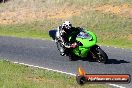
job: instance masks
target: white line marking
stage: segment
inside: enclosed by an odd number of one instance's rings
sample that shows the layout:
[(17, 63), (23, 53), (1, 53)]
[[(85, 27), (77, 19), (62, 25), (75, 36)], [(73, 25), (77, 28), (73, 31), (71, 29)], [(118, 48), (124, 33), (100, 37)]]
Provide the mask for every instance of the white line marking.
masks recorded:
[(34, 67), (43, 69), (56, 72), (69, 75), (73, 76), (77, 76), (75, 75), (77, 74), (69, 73), (62, 71), (51, 69), (38, 66), (31, 65), (23, 63), (15, 62), (12, 63), (24, 65), (31, 67)]
[[(62, 71), (51, 69), (38, 66), (31, 65), (23, 63), (15, 62), (13, 62), (13, 63), (27, 66), (32, 67), (44, 69), (50, 71), (52, 71), (60, 73), (69, 75), (73, 76), (77, 76), (75, 75), (77, 74), (69, 73)], [(109, 84), (107, 85), (113, 86), (119, 88), (125, 88), (127, 87), (120, 86), (116, 84)]]
[(119, 88), (125, 88), (127, 87), (120, 86), (116, 84), (109, 84), (109, 85)]

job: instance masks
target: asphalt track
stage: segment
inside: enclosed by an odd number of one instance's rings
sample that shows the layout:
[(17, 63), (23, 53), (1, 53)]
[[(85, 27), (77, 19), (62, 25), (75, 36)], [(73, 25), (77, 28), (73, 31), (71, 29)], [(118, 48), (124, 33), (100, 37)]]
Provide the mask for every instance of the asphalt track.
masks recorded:
[[(15, 62), (23, 63), (38, 66), (53, 69), (62, 71), (75, 74), (77, 73), (77, 69), (79, 66), (83, 67), (86, 71), (87, 73), (94, 74), (128, 74), (132, 75), (132, 50), (128, 49), (123, 49), (111, 47), (101, 46), (102, 49), (107, 53), (109, 58), (109, 62), (106, 64), (99, 63), (95, 62), (90, 62), (86, 60), (79, 59), (75, 61), (70, 61), (69, 62), (68, 57), (60, 56), (55, 44), (53, 41), (44, 40), (34, 39), (29, 39), (10, 37), (4, 37), (0, 36), (0, 58)], [(128, 88), (132, 88), (132, 82), (128, 84), (117, 84), (119, 85)]]

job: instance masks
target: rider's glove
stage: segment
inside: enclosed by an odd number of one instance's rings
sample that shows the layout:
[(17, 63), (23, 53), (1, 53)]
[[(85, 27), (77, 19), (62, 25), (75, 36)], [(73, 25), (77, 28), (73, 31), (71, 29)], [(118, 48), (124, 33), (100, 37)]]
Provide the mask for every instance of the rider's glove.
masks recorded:
[(69, 48), (76, 48), (77, 47), (77, 43), (69, 44), (71, 43), (63, 43), (64, 47)]
[(76, 48), (77, 47), (77, 43), (76, 42), (70, 45), (72, 46), (69, 47), (73, 48)]

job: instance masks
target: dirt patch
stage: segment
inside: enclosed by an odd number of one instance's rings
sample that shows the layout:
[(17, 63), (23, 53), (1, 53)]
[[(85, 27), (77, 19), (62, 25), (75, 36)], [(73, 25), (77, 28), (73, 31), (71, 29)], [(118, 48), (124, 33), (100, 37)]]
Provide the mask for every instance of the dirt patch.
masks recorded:
[(81, 11), (78, 9), (73, 8), (75, 7), (71, 8), (73, 7), (69, 8), (70, 7), (66, 8), (65, 7), (63, 8), (57, 8), (51, 9), (45, 10), (47, 9), (43, 10), (36, 10), (29, 8), (20, 8), (15, 11), (7, 11), (0, 13), (0, 24), (7, 24), (22, 23), (27, 22), (35, 20), (42, 20), (46, 18), (50, 19), (51, 18), (55, 18), (60, 19), (67, 18), (74, 15), (78, 15), (83, 11)]
[(40, 77), (27, 77), (24, 79), (37, 82), (41, 82), (45, 80), (44, 78)]
[(44, 82), (48, 83), (52, 84), (50, 83), (55, 84), (60, 83), (57, 81), (53, 80), (42, 77), (38, 76), (39, 77), (25, 77), (25, 80), (37, 82), (40, 83), (41, 82), (45, 83)]
[(100, 6), (95, 8), (96, 11), (101, 11), (105, 13), (111, 13), (122, 16), (123, 17), (127, 17), (132, 18), (132, 8), (127, 4), (123, 4), (118, 6), (106, 5)]
[(46, 18), (50, 19), (54, 18), (59, 19), (63, 19), (68, 18), (72, 16), (77, 15), (79, 16), (81, 13), (91, 10), (97, 11), (105, 13), (110, 13), (122, 16), (123, 17), (127, 17), (132, 18), (132, 8), (127, 4), (123, 4), (119, 6), (105, 5), (93, 7), (85, 6), (80, 7), (74, 6), (65, 6), (61, 8), (57, 8), (57, 7), (50, 9), (49, 8), (41, 9), (42, 8), (38, 9), (39, 8), (34, 9), (29, 7), (30, 8), (23, 8), (25, 7), (14, 9), (16, 10), (9, 10), (1, 12), (0, 13), (0, 24), (12, 24), (21, 23), (30, 22), (36, 20), (44, 20)]
[(129, 34), (127, 38), (128, 38), (128, 40), (132, 41), (132, 34)]

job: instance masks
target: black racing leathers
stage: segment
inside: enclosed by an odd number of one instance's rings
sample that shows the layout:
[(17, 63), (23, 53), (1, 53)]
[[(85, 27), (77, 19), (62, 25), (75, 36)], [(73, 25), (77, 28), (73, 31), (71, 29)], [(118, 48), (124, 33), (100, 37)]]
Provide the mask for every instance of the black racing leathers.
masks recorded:
[[(80, 32), (81, 28), (79, 27), (72, 27), (70, 31), (64, 32), (61, 36), (63, 40), (64, 44), (64, 46), (69, 46), (73, 43), (76, 42), (76, 38), (77, 36)], [(70, 36), (71, 38), (69, 41)]]

